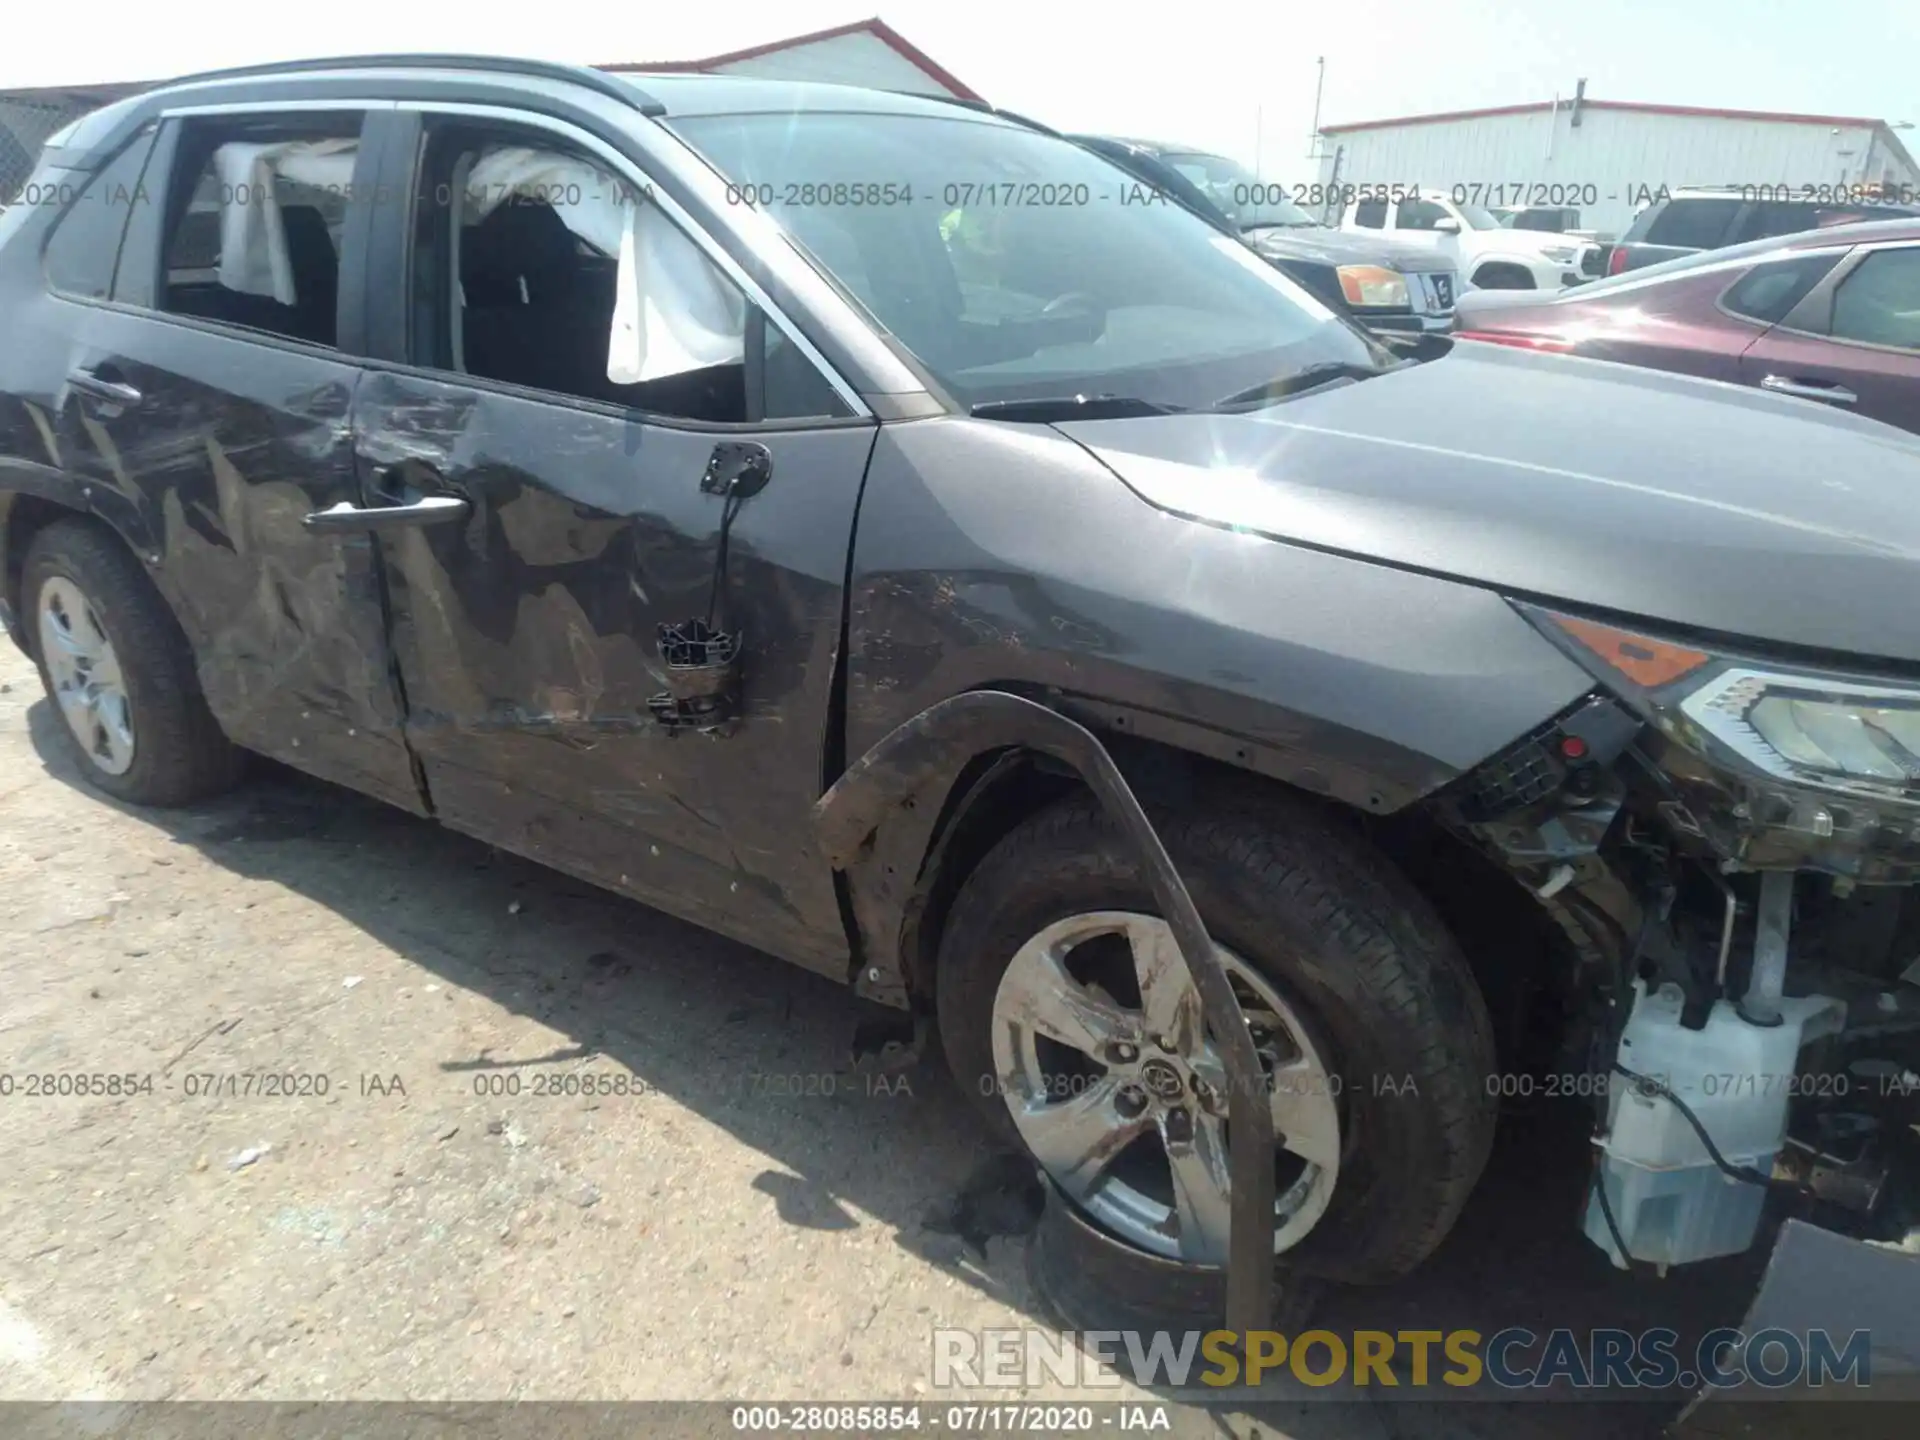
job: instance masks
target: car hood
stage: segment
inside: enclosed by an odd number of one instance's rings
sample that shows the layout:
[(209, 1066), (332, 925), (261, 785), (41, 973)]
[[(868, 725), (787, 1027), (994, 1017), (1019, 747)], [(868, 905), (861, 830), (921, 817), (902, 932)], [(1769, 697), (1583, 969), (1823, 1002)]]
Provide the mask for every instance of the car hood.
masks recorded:
[(1462, 343), (1443, 359), (1248, 412), (1063, 423), (1057, 427), (1089, 449), (1149, 504), (1199, 520), (1525, 596), (1756, 640), (1920, 663), (1920, 441), (1902, 431), (1803, 400), (1606, 362)]
[(1260, 227), (1244, 232), (1246, 240), (1262, 255), (1272, 259), (1304, 261), (1329, 265), (1373, 264), (1409, 273), (1456, 269), (1453, 258), (1431, 251), (1324, 227), (1297, 228)]
[(1586, 287), (1578, 287), (1569, 291), (1546, 294), (1536, 290), (1473, 289), (1463, 290), (1457, 301), (1457, 312), (1463, 321), (1476, 315), (1530, 311), (1548, 312), (1557, 295), (1586, 295)]
[(1541, 254), (1550, 249), (1571, 251), (1576, 254), (1593, 246), (1593, 241), (1561, 233), (1499, 228), (1474, 231), (1480, 249), (1498, 249), (1519, 253)]

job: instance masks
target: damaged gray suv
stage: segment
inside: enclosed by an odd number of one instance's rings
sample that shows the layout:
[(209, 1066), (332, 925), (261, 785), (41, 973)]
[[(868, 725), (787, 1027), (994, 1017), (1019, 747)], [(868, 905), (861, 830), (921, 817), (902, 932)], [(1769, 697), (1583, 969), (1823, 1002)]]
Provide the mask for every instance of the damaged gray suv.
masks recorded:
[(1920, 991), (1898, 978), (1920, 947), (1920, 444), (1898, 432), (1801, 401), (1630, 368), (1469, 344), (1411, 365), (1243, 247), (1089, 152), (1014, 117), (929, 99), (719, 76), (632, 76), (490, 59), (406, 55), (303, 63), (180, 80), (92, 114), (55, 137), (0, 233), (0, 532), (8, 629), (38, 664), (77, 771), (118, 800), (180, 806), (234, 784), (250, 751), (354, 788), (835, 977), (939, 1039), (963, 1091), (1106, 1243), (1177, 1272), (1387, 1283), (1417, 1267), (1453, 1226), (1489, 1155), (1500, 1098), (1552, 1075), (1597, 1141), (1586, 1231), (1617, 1262), (1683, 1263), (1750, 1247), (1783, 1212), (1877, 1241), (1913, 1226)]

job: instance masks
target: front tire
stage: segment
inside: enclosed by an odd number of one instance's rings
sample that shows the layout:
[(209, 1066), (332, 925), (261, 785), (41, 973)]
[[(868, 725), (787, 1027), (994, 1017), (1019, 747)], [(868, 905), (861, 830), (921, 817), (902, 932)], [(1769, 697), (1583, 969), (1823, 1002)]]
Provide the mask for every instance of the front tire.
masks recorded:
[(232, 787), (242, 770), (242, 753), (228, 741), (204, 701), (188, 643), (155, 587), (120, 541), (94, 524), (76, 519), (51, 524), (32, 541), (23, 570), (23, 616), (64, 747), (85, 780), (106, 794), (135, 804), (181, 806)]
[[(1350, 1283), (1390, 1282), (1419, 1265), (1449, 1231), (1486, 1163), (1497, 1110), (1485, 1083), (1496, 1065), (1491, 1023), (1466, 963), (1430, 906), (1382, 855), (1305, 804), (1274, 794), (1159, 820), (1160, 833), (1226, 963), (1273, 1082), (1276, 1155), (1276, 1248), (1298, 1272)], [(1024, 1150), (1103, 1227), (1138, 1249), (1202, 1266), (1224, 1263), (1228, 1137), (1212, 1045), (1191, 1029), (1199, 1002), (1126, 838), (1091, 800), (1071, 799), (1038, 814), (1003, 839), (961, 887), (941, 941), (937, 993), (942, 1042), (958, 1081), (999, 1138)]]

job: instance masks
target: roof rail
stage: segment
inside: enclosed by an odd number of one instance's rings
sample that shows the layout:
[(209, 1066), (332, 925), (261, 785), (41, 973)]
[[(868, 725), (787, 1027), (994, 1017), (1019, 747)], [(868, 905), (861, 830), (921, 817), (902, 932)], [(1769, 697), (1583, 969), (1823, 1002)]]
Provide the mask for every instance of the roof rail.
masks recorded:
[(1061, 133), (1053, 128), (1018, 113), (996, 107), (986, 101), (947, 94), (933, 94), (917, 91), (896, 91), (886, 92), (950, 104), (982, 113), (986, 113), (1053, 137), (1064, 138)]
[(303, 73), (339, 69), (448, 68), (530, 76), (572, 82), (632, 105), (651, 118), (667, 114), (665, 104), (635, 85), (596, 69), (543, 60), (521, 59), (509, 56), (450, 53), (408, 53), (327, 57), (274, 62), (184, 75), (160, 83), (168, 86), (214, 80)]

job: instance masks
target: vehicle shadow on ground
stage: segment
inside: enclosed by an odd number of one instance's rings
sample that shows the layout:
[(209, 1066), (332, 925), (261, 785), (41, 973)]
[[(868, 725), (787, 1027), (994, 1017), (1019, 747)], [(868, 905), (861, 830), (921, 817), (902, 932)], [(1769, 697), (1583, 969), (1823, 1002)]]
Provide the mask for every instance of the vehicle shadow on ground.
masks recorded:
[[(848, 989), (638, 904), (339, 788), (262, 761), (242, 790), (214, 802), (175, 812), (121, 807), (221, 866), (253, 880), (271, 881), (324, 906), (441, 980), (485, 996), (570, 1038), (555, 1054), (443, 1056), (442, 1069), (453, 1078), (488, 1069), (532, 1070), (603, 1055), (769, 1159), (752, 1183), (780, 1222), (824, 1231), (859, 1227), (862, 1213), (890, 1227), (898, 1244), (933, 1265), (1043, 1321), (1050, 1317), (1027, 1279), (1023, 1238), (1035, 1212), (1018, 1166), (993, 1153), (936, 1053), (897, 1082), (856, 1078), (848, 1065), (853, 1027), (870, 1009)], [(1717, 1325), (1738, 1324), (1760, 1266), (1753, 1256), (1676, 1271), (1669, 1279), (1630, 1278), (1617, 1272), (1577, 1233), (1587, 1172), (1583, 1117), (1515, 1114), (1504, 1122), (1491, 1168), (1452, 1236), (1411, 1280), (1389, 1289), (1336, 1292), (1313, 1318), (1335, 1332), (1477, 1329), (1680, 1330), (1687, 1356), (1694, 1336)], [(1236, 1408), (1296, 1440), (1354, 1440), (1354, 1437), (1557, 1437), (1560, 1440), (1655, 1436), (1683, 1397), (1671, 1395), (1658, 1405), (1413, 1400), (1446, 1389), (1435, 1381), (1358, 1402), (1285, 1380), (1273, 1401)], [(44, 699), (29, 710), (30, 737), (47, 771), (99, 804), (110, 804), (72, 771)]]

